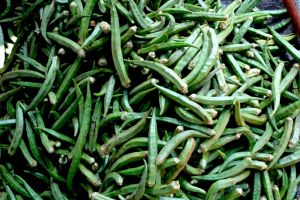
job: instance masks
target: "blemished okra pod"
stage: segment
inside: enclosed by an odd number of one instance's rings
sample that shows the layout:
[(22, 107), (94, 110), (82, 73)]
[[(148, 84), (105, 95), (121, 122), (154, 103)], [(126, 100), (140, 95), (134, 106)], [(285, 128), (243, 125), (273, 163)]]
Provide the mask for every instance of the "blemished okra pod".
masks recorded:
[(295, 102), (283, 107), (279, 108), (276, 114), (275, 113), (275, 118), (276, 120), (280, 120), (285, 118), (292, 114), (293, 114), (293, 112), (298, 110), (300, 107), (300, 100), (296, 101)]

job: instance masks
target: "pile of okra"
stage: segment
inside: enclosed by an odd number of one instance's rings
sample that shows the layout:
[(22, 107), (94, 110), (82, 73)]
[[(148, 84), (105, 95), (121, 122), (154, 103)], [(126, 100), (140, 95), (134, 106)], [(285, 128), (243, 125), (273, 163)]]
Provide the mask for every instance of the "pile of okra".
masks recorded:
[(114, 199), (185, 200), (223, 200), (242, 199), (265, 200), (295, 199), (300, 196), (300, 142), (300, 53), (297, 49), (297, 34), (283, 32), (292, 23), (286, 10), (262, 10), (257, 7), (261, 0), (234, 0), (224, 6), (220, 0), (72, 0), (1, 0), (0, 11), (0, 200), (52, 199), (59, 200), (75, 199), (108, 200)]

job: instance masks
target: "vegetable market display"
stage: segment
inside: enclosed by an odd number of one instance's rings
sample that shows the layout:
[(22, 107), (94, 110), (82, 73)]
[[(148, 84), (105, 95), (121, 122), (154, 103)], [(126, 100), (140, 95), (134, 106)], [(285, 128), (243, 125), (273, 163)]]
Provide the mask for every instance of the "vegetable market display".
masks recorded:
[(299, 71), (300, 53), (297, 49), (297, 35), (281, 33), (291, 22), (285, 9), (277, 10), (260, 10), (257, 6), (260, 0), (234, 0), (226, 6), (219, 0), (170, 0), (166, 1), (132, 0), (55, 0), (17, 1), (7, 0), (0, 3), (0, 107), (1, 111), (0, 130), (0, 199), (56, 199), (92, 199), (97, 200), (122, 199), (160, 199), (165, 200), (188, 199), (196, 200), (235, 199), (293, 199), (299, 197), (300, 171), (299, 167), (300, 157), (300, 76)]

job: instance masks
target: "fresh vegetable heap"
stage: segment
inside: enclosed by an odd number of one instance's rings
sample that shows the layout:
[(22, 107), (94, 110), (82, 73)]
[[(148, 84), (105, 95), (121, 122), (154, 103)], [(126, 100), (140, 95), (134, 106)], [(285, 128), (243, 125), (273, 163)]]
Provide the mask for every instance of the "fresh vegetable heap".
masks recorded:
[(260, 0), (234, 0), (226, 7), (218, 0), (170, 0), (166, 1), (132, 0), (117, 1), (113, 0), (55, 0), (17, 1), (7, 0), (1, 2), (0, 23), (0, 107), (1, 111), (0, 130), (0, 199), (56, 199), (93, 199), (97, 200), (120, 199), (160, 199), (165, 200), (188, 199), (224, 200), (235, 199), (296, 199), (300, 178), (300, 147), (299, 143), (300, 127), (300, 78), (299, 71), (300, 53), (295, 47), (297, 38), (295, 34), (280, 33), (291, 23), (286, 10), (261, 10), (256, 7)]

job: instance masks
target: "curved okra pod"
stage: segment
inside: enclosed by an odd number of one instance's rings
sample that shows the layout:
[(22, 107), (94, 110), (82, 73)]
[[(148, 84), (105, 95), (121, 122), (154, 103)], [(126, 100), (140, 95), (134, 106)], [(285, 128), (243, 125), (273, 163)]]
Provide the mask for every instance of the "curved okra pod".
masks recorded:
[(138, 7), (134, 1), (133, 0), (129, 0), (129, 4), (133, 17), (135, 20), (139, 25), (140, 26), (144, 29), (154, 28), (153, 24), (149, 23), (142, 15), (142, 14), (138, 8)]
[(169, 81), (173, 83), (178, 89), (180, 91), (185, 94), (186, 93), (188, 92), (188, 87), (186, 83), (172, 70), (168, 68), (162, 64), (156, 62), (150, 61), (131, 60), (126, 60), (131, 64), (133, 64), (142, 67), (148, 68), (155, 71), (159, 73), (165, 78)]
[(234, 114), (235, 120), (238, 126), (247, 126), (244, 121), (241, 115), (241, 107), (239, 99), (235, 99), (234, 102)]
[(272, 135), (273, 131), (273, 130), (270, 124), (268, 122), (266, 125), (266, 129), (262, 136), (261, 136), (255, 144), (251, 151), (252, 155), (256, 153), (258, 151), (264, 147), (264, 145), (266, 145), (270, 139)]
[(146, 187), (148, 171), (148, 166), (146, 161), (144, 160), (143, 159), (144, 163), (144, 167), (145, 166), (139, 183), (136, 189), (132, 194), (131, 196), (130, 194), (130, 197), (134, 197), (135, 200), (137, 200), (141, 199), (144, 195)]
[(195, 139), (193, 138), (189, 138), (186, 143), (182, 151), (179, 155), (179, 163), (173, 167), (172, 166), (166, 175), (166, 182), (169, 183), (175, 179), (176, 179), (179, 174), (185, 167), (187, 163), (191, 157), (193, 152), (195, 148)]
[(55, 5), (53, 0), (49, 5), (45, 6), (45, 7), (42, 18), (41, 25), (41, 33), (44, 39), (49, 43), (51, 43), (49, 39), (48, 39), (46, 34), (47, 30), (47, 27), (51, 17), (53, 14), (55, 10)]
[(194, 137), (206, 138), (208, 137), (200, 132), (192, 130), (188, 130), (179, 133), (173, 137), (168, 142), (159, 153), (156, 159), (156, 164), (159, 165), (163, 164), (166, 159), (179, 144), (189, 138)]

